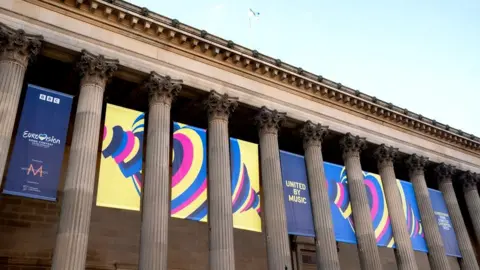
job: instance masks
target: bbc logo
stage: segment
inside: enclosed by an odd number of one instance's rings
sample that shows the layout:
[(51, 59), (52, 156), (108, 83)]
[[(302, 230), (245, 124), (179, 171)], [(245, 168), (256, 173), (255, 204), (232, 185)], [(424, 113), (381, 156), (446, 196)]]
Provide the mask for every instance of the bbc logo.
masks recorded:
[(51, 96), (48, 96), (44, 94), (40, 94), (39, 99), (45, 101), (57, 104), (60, 104), (60, 100), (59, 98), (55, 98)]

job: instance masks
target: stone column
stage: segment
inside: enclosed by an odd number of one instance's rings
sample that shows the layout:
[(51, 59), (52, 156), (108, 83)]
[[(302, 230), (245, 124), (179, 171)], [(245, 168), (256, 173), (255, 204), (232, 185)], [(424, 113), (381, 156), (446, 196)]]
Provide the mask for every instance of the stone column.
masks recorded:
[(469, 235), (465, 225), (452, 183), (452, 177), (456, 171), (454, 166), (443, 163), (435, 167), (435, 171), (439, 185), (439, 189), (443, 194), (448, 211), (456, 236), (458, 244), (462, 257), (460, 260), (461, 269), (466, 270), (479, 270), (478, 264), (475, 255), (475, 253), (471, 244)]
[(83, 50), (78, 66), (81, 75), (80, 90), (68, 165), (63, 193), (62, 206), (53, 258), (52, 269), (57, 270), (85, 270), (91, 211), (93, 200), (97, 158), (99, 150), (99, 140), (104, 90), (107, 81), (117, 69), (118, 60), (106, 60), (102, 55), (97, 57)]
[(389, 214), (396, 246), (394, 250), (398, 268), (400, 270), (414, 270), (418, 269), (409, 233), (408, 232), (405, 215), (394, 169), (394, 161), (397, 156), (398, 150), (397, 148), (389, 147), (383, 144), (378, 147), (374, 153), (376, 159), (379, 172), (382, 181)]
[(428, 158), (414, 154), (406, 160), (406, 164), (409, 170), (410, 180), (413, 184), (415, 196), (417, 201), (428, 250), (428, 257), (431, 269), (440, 270), (446, 270), (450, 269), (443, 242), (439, 230), (437, 221), (431, 203), (428, 190), (425, 179), (424, 172), (424, 168), (428, 162)]
[(321, 146), (323, 139), (328, 132), (328, 127), (318, 124), (314, 125), (311, 121), (307, 121), (304, 125), (301, 131), (304, 141), (305, 158), (307, 170), (315, 231), (315, 238), (317, 265), (318, 270), (328, 269), (329, 270), (340, 270), (340, 266), (333, 227), (328, 192), (325, 185), (326, 181), (323, 162), (322, 150)]
[(465, 199), (470, 218), (472, 222), (474, 230), (477, 243), (480, 243), (480, 198), (477, 187), (480, 177), (475, 173), (469, 171), (462, 173), (461, 177)]
[(365, 138), (363, 138), (348, 133), (339, 141), (343, 151), (343, 158), (347, 173), (348, 188), (352, 207), (353, 219), (357, 241), (359, 257), (362, 270), (381, 270), (382, 266), (377, 245), (371, 217), (369, 204), (360, 160), (360, 153), (366, 146)]
[(208, 143), (208, 214), (209, 236), (209, 264), (211, 270), (235, 270), (235, 265), (234, 248), (233, 227), (232, 204), (231, 178), (228, 121), (229, 116), (235, 109), (238, 105), (237, 98), (230, 97), (226, 94), (222, 95), (212, 90), (204, 103), (208, 113), (208, 127), (207, 131)]
[(5, 170), (7, 157), (9, 150), (20, 97), (22, 89), (25, 74), (29, 61), (35, 57), (39, 52), (41, 47), (42, 36), (27, 35), (23, 30), (15, 30), (10, 28), (5, 25), (0, 23), (0, 186), (2, 185), (2, 181)]
[(181, 80), (172, 80), (169, 76), (164, 77), (154, 72), (152, 72), (143, 86), (149, 93), (149, 103), (148, 122), (147, 141), (145, 167), (145, 178), (142, 193), (142, 219), (139, 264), (139, 270), (146, 270), (154, 269), (161, 270), (167, 270), (168, 238), (168, 227), (170, 215), (170, 175), (169, 171), (170, 159), (170, 140), (171, 136), (170, 129), (170, 115), (172, 100), (181, 90)]
[(283, 182), (281, 173), (279, 148), (278, 141), (278, 131), (281, 124), (286, 118), (286, 113), (281, 113), (276, 110), (270, 110), (263, 106), (255, 119), (257, 125), (259, 129), (260, 161), (262, 182), (264, 198), (264, 213), (265, 231), (267, 250), (268, 270), (292, 270), (290, 247), (284, 201), (283, 188)]

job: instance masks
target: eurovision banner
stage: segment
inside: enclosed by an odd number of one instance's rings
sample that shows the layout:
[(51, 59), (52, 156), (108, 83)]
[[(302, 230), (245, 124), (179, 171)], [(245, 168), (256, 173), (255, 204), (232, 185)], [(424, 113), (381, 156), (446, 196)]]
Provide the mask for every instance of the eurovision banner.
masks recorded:
[(461, 257), (461, 254), (458, 245), (456, 237), (451, 220), (449, 216), (447, 208), (443, 195), (439, 190), (429, 189), (429, 196), (432, 203), (432, 207), (438, 224), (440, 233), (443, 240), (444, 245), (447, 255), (457, 257)]
[[(97, 205), (101, 206), (131, 210), (140, 210), (140, 202), (142, 175), (141, 147), (143, 134), (143, 114), (108, 104), (106, 115), (104, 137), (97, 200)], [(171, 217), (206, 222), (208, 213), (207, 196), (207, 167), (206, 130), (174, 122), (173, 136), (171, 198)], [(235, 228), (261, 232), (260, 210), (258, 146), (255, 144), (231, 138), (230, 142), (233, 222)], [(135, 138), (135, 143), (131, 151), (126, 142), (127, 138)], [(114, 139), (115, 134), (125, 134)], [(131, 135), (127, 135), (130, 131)]]
[(144, 113), (121, 107), (110, 104), (107, 104), (105, 118), (105, 123), (103, 129), (103, 134), (98, 187), (96, 204), (100, 206), (117, 208), (131, 210), (140, 210), (140, 195), (142, 187), (142, 166), (144, 131)]
[(405, 181), (397, 180), (397, 186), (399, 190), (402, 201), (403, 209), (407, 224), (407, 230), (409, 233), (412, 244), (414, 250), (424, 252), (428, 251), (424, 237), (423, 228), (420, 219), (420, 215), (414, 192), (412, 183)]
[[(173, 144), (172, 181), (171, 215), (174, 217), (206, 222), (208, 213), (207, 196), (207, 168), (206, 131), (201, 129), (178, 123), (174, 123)], [(235, 228), (253, 231), (261, 232), (259, 184), (259, 172), (258, 145), (232, 138), (230, 138), (230, 156), (231, 168), (233, 224)]]
[[(281, 161), (288, 229), (289, 234), (314, 237), (314, 228), (312, 219), (310, 199), (307, 191), (306, 195), (302, 189), (308, 191), (305, 162), (303, 156), (281, 151)], [(330, 203), (335, 235), (337, 241), (355, 244), (356, 239), (353, 221), (352, 209), (349, 198), (348, 183), (345, 167), (325, 162), (324, 166)], [(366, 172), (363, 172), (366, 191), (369, 200), (370, 212), (377, 242), (377, 245), (386, 247), (395, 248), (394, 239), (381, 179), (379, 175)], [(412, 184), (408, 182), (397, 180), (397, 184), (401, 197), (408, 230), (415, 251), (428, 252), (425, 240), (418, 207), (415, 197)], [(446, 249), (447, 255), (460, 257), (456, 239), (441, 192), (430, 190), (430, 196), (435, 213), (438, 219), (439, 226)], [(306, 204), (297, 203), (297, 201), (306, 202)], [(298, 197), (294, 197), (297, 193), (302, 194)]]
[(290, 153), (284, 151), (280, 151), (280, 158), (282, 171), (283, 187), (286, 215), (292, 218), (287, 218), (287, 228), (289, 233), (291, 234), (303, 236), (314, 236), (313, 220), (309, 188), (308, 190), (307, 175), (304, 158), (301, 156)]
[(9, 166), (3, 193), (8, 194), (52, 201), (56, 200), (57, 191), (62, 165), (64, 154), (65, 142), (69, 123), (72, 101), (72, 96), (58, 92), (32, 85), (28, 85), (19, 124), (15, 138), (15, 142)]

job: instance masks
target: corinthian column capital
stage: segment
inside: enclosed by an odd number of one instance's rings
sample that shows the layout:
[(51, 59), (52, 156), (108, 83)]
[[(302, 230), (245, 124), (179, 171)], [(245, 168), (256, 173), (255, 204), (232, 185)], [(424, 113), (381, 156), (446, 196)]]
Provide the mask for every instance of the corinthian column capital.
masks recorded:
[(22, 29), (16, 30), (9, 27), (1, 23), (0, 24), (0, 60), (9, 59), (20, 63), (26, 66), (29, 60), (34, 59), (36, 55), (40, 52), (41, 46), (42, 46), (43, 36), (39, 35), (29, 35), (25, 33)]
[(304, 124), (301, 130), (300, 131), (303, 137), (303, 144), (305, 149), (309, 146), (313, 145), (316, 146), (320, 146), (323, 141), (324, 137), (328, 134), (328, 126), (323, 126), (320, 124), (315, 124), (309, 120), (304, 123)]
[(104, 88), (107, 81), (113, 74), (118, 68), (119, 60), (107, 59), (102, 55), (95, 55), (83, 49), (81, 55), (79, 62), (77, 64), (77, 68), (79, 72), (82, 79), (81, 84), (89, 83), (94, 84), (100, 85)]
[(210, 120), (218, 119), (227, 120), (230, 115), (238, 106), (238, 98), (229, 96), (228, 94), (221, 94), (215, 91), (216, 90), (211, 90), (207, 98), (204, 102), (204, 105), (208, 113), (209, 119)]
[(162, 76), (157, 73), (152, 71), (147, 79), (144, 83), (142, 87), (148, 91), (149, 100), (149, 104), (151, 105), (159, 103), (170, 105), (173, 99), (178, 95), (182, 88), (183, 80), (175, 80), (168, 76)]
[(276, 110), (271, 110), (263, 106), (258, 113), (255, 118), (255, 122), (259, 129), (261, 133), (277, 133), (279, 129), (286, 119), (286, 113), (280, 112)]
[(398, 148), (394, 148), (393, 146), (386, 146), (385, 144), (381, 144), (375, 151), (373, 154), (379, 165), (381, 164), (388, 163), (393, 163), (397, 157), (398, 155)]
[(428, 163), (429, 161), (427, 157), (416, 155), (418, 154), (412, 154), (412, 155), (408, 157), (406, 161), (405, 161), (410, 173), (410, 174), (415, 173), (420, 173), (418, 172), (424, 173), (425, 167)]
[(442, 163), (437, 166), (434, 170), (437, 177), (437, 181), (440, 183), (445, 182), (451, 182), (453, 174), (454, 175), (456, 171), (456, 170), (455, 166), (443, 163)]
[(479, 183), (480, 179), (479, 175), (470, 171), (468, 171), (461, 174), (460, 178), (461, 179), (464, 192), (466, 192), (477, 189), (478, 181)]
[(398, 154), (398, 148), (395, 148), (391, 146), (387, 146), (383, 144), (378, 147), (377, 148), (374, 153), (374, 156), (377, 161), (379, 167), (384, 166), (393, 166), (393, 161), (397, 158)]
[(347, 133), (340, 141), (340, 145), (342, 149), (344, 158), (347, 157), (351, 156), (355, 156), (359, 157), (361, 151), (365, 149), (366, 147), (366, 139), (362, 137), (353, 135), (351, 133)]

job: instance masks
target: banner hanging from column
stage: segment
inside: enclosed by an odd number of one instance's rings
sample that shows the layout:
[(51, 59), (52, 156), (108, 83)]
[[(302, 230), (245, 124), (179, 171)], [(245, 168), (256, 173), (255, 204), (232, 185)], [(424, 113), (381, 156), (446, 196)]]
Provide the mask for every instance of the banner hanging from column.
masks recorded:
[(433, 210), (438, 224), (440, 233), (443, 240), (444, 245), (445, 249), (447, 255), (457, 257), (461, 257), (461, 254), (458, 245), (455, 233), (453, 227), (443, 195), (439, 190), (429, 189), (429, 194), (432, 205)]
[[(207, 175), (206, 171), (207, 165), (206, 134), (205, 130), (174, 122), (172, 177), (172, 192), (171, 215), (174, 217), (206, 222), (208, 214), (207, 195)], [(259, 185), (259, 174), (258, 145), (231, 138), (230, 143), (230, 151), (232, 194), (233, 224), (235, 228), (261, 232)]]
[(424, 252), (428, 251), (424, 237), (423, 228), (420, 219), (419, 209), (415, 198), (415, 194), (413, 189), (413, 185), (409, 182), (397, 180), (397, 186), (399, 189), (400, 195), (407, 224), (407, 230), (410, 236), (411, 241), (413, 249), (419, 251)]
[[(97, 205), (107, 207), (139, 211), (142, 182), (142, 169), (143, 117), (142, 113), (108, 104), (107, 109), (98, 188)], [(206, 130), (178, 123), (174, 123), (173, 135), (171, 196), (171, 217), (206, 222), (208, 213), (207, 196), (207, 163)], [(258, 146), (252, 143), (230, 138), (230, 148), (233, 222), (235, 228), (261, 232), (260, 210)], [(132, 142), (133, 147), (129, 146), (128, 142)]]
[[(288, 229), (289, 234), (314, 237), (314, 231), (309, 194), (302, 191), (308, 191), (305, 162), (304, 157), (286, 152), (280, 151)], [(355, 244), (356, 240), (352, 210), (349, 198), (348, 181), (345, 167), (330, 163), (324, 162), (325, 175), (327, 180), (326, 185), (328, 190), (335, 235), (337, 241)], [(394, 239), (381, 179), (379, 175), (366, 172), (363, 172), (364, 182), (369, 204), (372, 221), (378, 246), (395, 248)], [(407, 227), (414, 250), (424, 252), (428, 251), (424, 237), (423, 229), (413, 187), (410, 182), (396, 180), (402, 202)], [(443, 196), (439, 191), (429, 189), (431, 202), (437, 219), (447, 255), (461, 257), (456, 238), (450, 219)]]
[(189, 126), (179, 123), (174, 123), (173, 134), (172, 172), (171, 193), (171, 215), (176, 218), (203, 221), (207, 221), (207, 169), (206, 130)]
[(32, 85), (28, 85), (26, 94), (9, 166), (3, 193), (8, 194), (52, 201), (56, 200), (57, 191), (62, 165), (64, 154), (65, 142), (69, 123), (72, 100), (72, 96), (58, 92)]
[(304, 157), (283, 151), (280, 151), (280, 158), (282, 171), (283, 189), (284, 198), (287, 221), (287, 229), (290, 234), (313, 237), (315, 233), (313, 225), (313, 220), (310, 196)]
[[(346, 168), (336, 165), (330, 163), (324, 162), (330, 201), (335, 205), (332, 210), (333, 219), (335, 228), (340, 228), (336, 231), (336, 236), (342, 241), (352, 243), (356, 243), (356, 239), (354, 231), (352, 208), (349, 198), (347, 173)], [(378, 246), (393, 247), (394, 245), (393, 234), (382, 183), (379, 175), (366, 172), (362, 172), (364, 184), (369, 203), (371, 217), (377, 243)]]
[(103, 136), (96, 205), (100, 206), (117, 208), (131, 210), (140, 210), (140, 195), (142, 187), (142, 165), (144, 133), (144, 113), (110, 104), (107, 104), (103, 132)]

